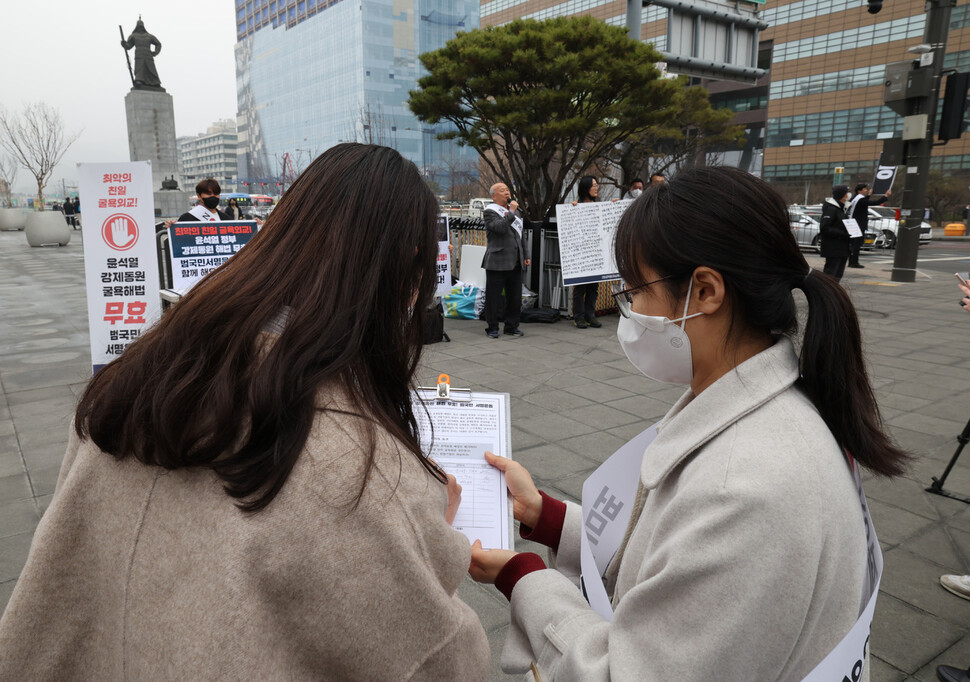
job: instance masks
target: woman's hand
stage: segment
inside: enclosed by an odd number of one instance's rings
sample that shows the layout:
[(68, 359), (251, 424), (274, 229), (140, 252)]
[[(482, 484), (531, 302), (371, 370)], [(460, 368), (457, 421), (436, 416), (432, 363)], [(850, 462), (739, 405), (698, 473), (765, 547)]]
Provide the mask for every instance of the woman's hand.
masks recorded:
[(507, 458), (498, 456), (486, 450), (485, 458), (488, 463), (505, 474), (507, 487), (513, 498), (513, 510), (514, 518), (530, 528), (534, 528), (539, 519), (542, 508), (542, 499), (529, 472), (520, 464)]
[(445, 517), (448, 524), (452, 526), (461, 502), (461, 497), (462, 487), (457, 481), (454, 475), (447, 474), (448, 483), (446, 487), (448, 495), (448, 504)]
[(471, 550), (471, 562), (469, 568), (469, 573), (475, 582), (493, 584), (502, 568), (518, 553), (510, 550), (498, 549), (484, 550), (480, 540), (476, 540), (473, 544)]

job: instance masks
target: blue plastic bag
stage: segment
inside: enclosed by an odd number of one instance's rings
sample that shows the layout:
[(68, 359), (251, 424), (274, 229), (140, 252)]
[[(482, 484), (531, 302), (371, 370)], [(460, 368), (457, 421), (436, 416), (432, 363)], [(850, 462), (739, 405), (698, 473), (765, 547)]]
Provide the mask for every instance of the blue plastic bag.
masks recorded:
[(484, 307), (484, 293), (482, 289), (474, 285), (465, 285), (459, 283), (452, 287), (450, 292), (444, 296), (442, 301), (446, 317), (457, 319), (479, 319), (479, 315)]

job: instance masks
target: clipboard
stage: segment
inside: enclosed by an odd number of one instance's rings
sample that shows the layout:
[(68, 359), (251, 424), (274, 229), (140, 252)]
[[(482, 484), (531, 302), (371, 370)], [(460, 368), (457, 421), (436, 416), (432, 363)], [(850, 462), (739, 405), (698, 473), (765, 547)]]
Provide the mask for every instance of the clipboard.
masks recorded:
[(514, 549), (514, 521), (511, 497), (508, 493), (504, 474), (487, 463), (483, 457), (486, 450), (511, 459), (510, 397), (508, 393), (489, 393), (451, 387), (449, 375), (441, 374), (435, 387), (418, 387), (413, 397), (423, 453), (447, 473), (455, 476), (462, 488), (462, 501), (452, 527), (464, 533), (471, 543), (478, 538), (486, 549)]

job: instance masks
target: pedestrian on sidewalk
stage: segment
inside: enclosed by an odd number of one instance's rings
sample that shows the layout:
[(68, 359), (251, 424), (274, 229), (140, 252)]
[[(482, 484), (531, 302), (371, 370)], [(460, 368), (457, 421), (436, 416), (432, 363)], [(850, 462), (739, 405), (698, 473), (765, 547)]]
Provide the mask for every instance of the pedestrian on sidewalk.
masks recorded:
[[(572, 315), (575, 326), (580, 329), (584, 329), (588, 327), (601, 328), (602, 324), (596, 319), (596, 308), (599, 284), (597, 281), (591, 283), (574, 285), (572, 295)], [(573, 202), (573, 206), (579, 203), (590, 203), (598, 201), (599, 193), (599, 184), (594, 176), (583, 176), (578, 183), (578, 201)]]
[(855, 188), (855, 195), (852, 199), (846, 211), (847, 217), (856, 220), (863, 236), (850, 238), (849, 260), (848, 267), (855, 268), (865, 268), (859, 261), (860, 253), (868, 227), (869, 215), (869, 206), (874, 205), (883, 205), (892, 193), (888, 189), (885, 195), (873, 196), (871, 186), (867, 183), (858, 183)]
[(346, 143), (327, 150), (300, 175), (248, 246), (196, 286), (120, 356), (93, 376), (80, 401), (54, 495), (34, 536), (29, 556), (0, 623), (0, 680), (246, 679), (261, 680), (485, 680), (489, 665), (489, 644), (477, 614), (456, 595), (471, 560), (467, 538), (452, 527), (461, 489), (423, 454), (410, 389), (421, 355), (424, 318), (435, 292), (437, 201), (413, 163), (387, 147)]
[[(583, 576), (586, 587), (604, 579), (614, 614), (609, 622), (592, 609), (579, 588), (581, 535), (586, 511), (539, 492), (521, 464), (492, 456), (487, 460), (505, 473), (522, 535), (551, 548), (549, 569), (539, 555), (473, 546), (471, 574), (476, 581), (495, 584), (511, 602), (511, 624), (503, 655), (503, 670), (514, 673), (536, 668), (542, 680), (801, 680), (854, 628), (875, 584), (867, 576), (867, 532), (854, 473), (858, 465), (883, 476), (900, 475), (908, 458), (884, 432), (867, 375), (858, 316), (846, 292), (833, 279), (811, 270), (791, 236), (787, 203), (769, 184), (736, 168), (692, 168), (642, 196), (626, 210), (616, 229), (616, 263), (627, 288), (613, 294), (621, 314), (617, 337), (627, 357), (645, 376), (688, 388), (661, 422), (634, 475), (640, 483), (626, 532), (604, 575)], [(798, 319), (794, 289), (808, 300), (808, 315), (798, 354), (793, 343)], [(612, 497), (596, 509), (607, 515), (617, 511)]]
[(850, 254), (849, 245), (849, 234), (844, 224), (845, 212), (845, 205), (849, 192), (847, 185), (835, 185), (832, 191), (832, 196), (826, 199), (822, 206), (822, 214), (819, 229), (820, 243), (820, 254), (825, 260), (823, 271), (838, 281), (842, 278)]

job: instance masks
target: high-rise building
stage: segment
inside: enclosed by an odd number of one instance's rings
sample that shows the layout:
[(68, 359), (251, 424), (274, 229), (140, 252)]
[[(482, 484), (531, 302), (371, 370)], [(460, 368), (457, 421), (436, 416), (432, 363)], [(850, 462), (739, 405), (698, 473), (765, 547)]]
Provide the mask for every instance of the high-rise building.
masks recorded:
[(224, 187), (224, 191), (234, 191), (237, 177), (237, 134), (235, 120), (220, 120), (209, 126), (206, 132), (193, 136), (180, 137), (176, 140), (177, 146), (180, 188), (187, 191), (193, 191), (195, 186), (200, 180), (211, 177), (215, 179)]
[(457, 32), (479, 27), (479, 0), (236, 0), (237, 24), (236, 64), (240, 145), (238, 163), (240, 177), (251, 183), (287, 183), (319, 154), (343, 140), (383, 144), (395, 148), (444, 189), (455, 172), (477, 174), (477, 154), (472, 150), (435, 137), (446, 125), (430, 126), (417, 120), (407, 106), (408, 92), (417, 88), (417, 79), (424, 73), (418, 55), (441, 47)]
[[(740, 150), (721, 150), (720, 161), (762, 174), (765, 179), (784, 187), (792, 200), (817, 201), (829, 192), (836, 168), (844, 168), (843, 181), (847, 184), (872, 180), (884, 139), (901, 136), (902, 118), (883, 105), (885, 65), (919, 57), (907, 50), (922, 42), (926, 15), (922, 0), (891, 0), (876, 14), (870, 14), (859, 0), (767, 0), (759, 16), (770, 25), (760, 36), (759, 66), (770, 71), (754, 85), (725, 81), (701, 81), (710, 92), (712, 105), (736, 111), (736, 122), (745, 126), (746, 146)], [(592, 15), (618, 26), (626, 26), (626, 0), (485, 0), (481, 6), (482, 25), (498, 25), (519, 17), (540, 19), (577, 14)], [(945, 69), (970, 70), (970, 5), (959, 5), (952, 10)], [(948, 174), (970, 171), (970, 132), (933, 150), (933, 168)], [(651, 6), (642, 9), (641, 37), (666, 50), (667, 31), (666, 8)]]
[[(921, 0), (893, 0), (885, 3), (878, 14), (869, 14), (863, 4), (846, 0), (798, 0), (786, 3), (769, 2), (761, 17), (771, 25), (762, 36), (772, 42), (772, 70), (767, 103), (767, 131), (764, 178), (792, 186), (792, 191), (802, 188), (812, 201), (829, 192), (836, 166), (844, 169), (844, 182), (871, 181), (885, 139), (902, 135), (903, 119), (884, 105), (885, 65), (919, 58), (907, 49), (922, 43), (926, 21), (925, 6)], [(966, 71), (970, 65), (970, 5), (953, 7), (944, 68)], [(970, 168), (970, 140), (966, 137), (935, 148), (931, 167), (948, 174)]]

